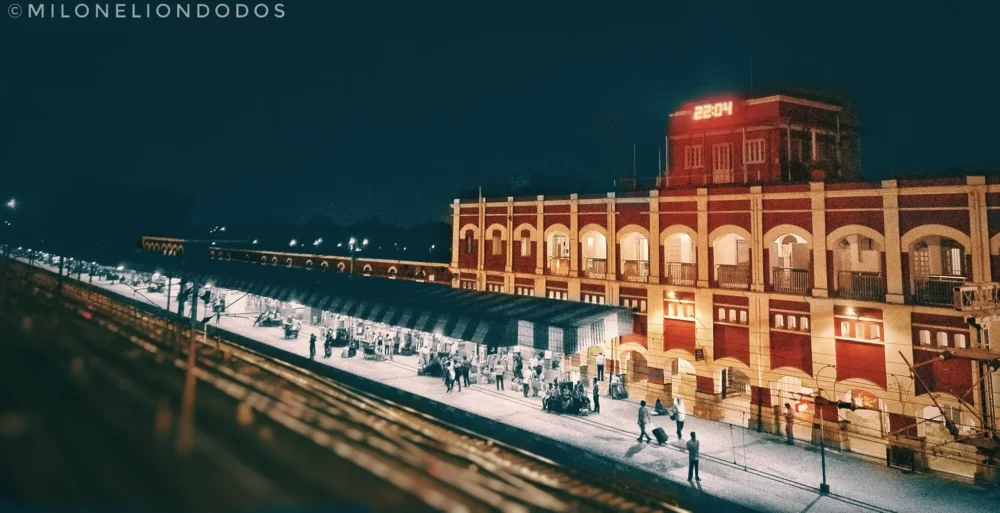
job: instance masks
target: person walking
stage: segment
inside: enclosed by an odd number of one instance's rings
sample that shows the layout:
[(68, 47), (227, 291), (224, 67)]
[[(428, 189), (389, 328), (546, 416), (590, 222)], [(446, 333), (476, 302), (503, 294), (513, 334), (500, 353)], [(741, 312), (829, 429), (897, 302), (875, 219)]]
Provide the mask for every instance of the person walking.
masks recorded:
[(679, 440), (683, 440), (682, 436), (682, 432), (686, 418), (686, 408), (682, 397), (677, 397), (675, 400), (673, 405), (669, 411), (671, 417), (676, 423), (676, 432)]
[(462, 378), (466, 387), (470, 387), (470, 376), (472, 364), (468, 356), (464, 356), (461, 368), (462, 372)]
[(690, 440), (686, 443), (686, 448), (689, 455), (689, 464), (688, 481), (692, 481), (692, 475), (694, 480), (701, 481), (699, 474), (699, 460), (700, 444), (696, 437), (696, 432), (690, 432)]
[(460, 374), (461, 372), (461, 366), (460, 362), (456, 359), (452, 359), (449, 366), (452, 380), (457, 386), (460, 393), (462, 390), (462, 382)]
[(640, 428), (640, 434), (637, 441), (641, 443), (644, 436), (647, 443), (651, 441), (651, 438), (646, 431), (646, 427), (651, 421), (651, 417), (648, 411), (645, 400), (640, 401), (640, 407), (638, 413), (638, 424)]
[(443, 371), (446, 387), (447, 393), (451, 393), (453, 388), (455, 377), (454, 368), (451, 362), (448, 362), (445, 366)]
[(595, 377), (593, 381), (593, 413), (600, 413), (599, 390), (600, 392), (599, 385), (599, 380)]
[(596, 359), (597, 375), (597, 379), (600, 381), (604, 381), (605, 356), (602, 352), (597, 355)]
[(500, 391), (504, 391), (504, 373), (503, 360), (494, 364), (494, 373), (496, 381), (496, 390)]
[(317, 338), (315, 334), (311, 334), (309, 341), (309, 356), (310, 360), (314, 360), (316, 352), (316, 342)]
[(794, 435), (793, 431), (794, 423), (794, 411), (789, 403), (785, 403), (785, 425), (786, 443), (790, 445), (794, 445)]

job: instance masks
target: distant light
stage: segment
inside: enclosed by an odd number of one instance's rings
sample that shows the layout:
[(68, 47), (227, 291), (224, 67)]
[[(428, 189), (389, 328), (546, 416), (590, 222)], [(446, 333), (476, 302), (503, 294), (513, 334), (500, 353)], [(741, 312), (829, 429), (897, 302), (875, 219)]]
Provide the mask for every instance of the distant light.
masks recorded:
[(363, 246), (367, 246), (369, 241), (368, 240), (367, 238), (363, 240), (362, 243)]
[(226, 227), (224, 226), (223, 225), (220, 229), (220, 231), (226, 232), (224, 231), (226, 231)]
[(216, 242), (214, 241), (210, 244), (214, 246), (215, 244), (216, 246)]
[(430, 247), (432, 250), (435, 249), (436, 245), (433, 245), (433, 243)]
[(116, 268), (117, 271), (122, 271), (124, 270), (124, 266), (121, 266), (121, 265)]
[(342, 243), (338, 243), (337, 245), (338, 249), (340, 247), (342, 247)]
[(207, 288), (212, 288), (214, 286), (213, 283), (209, 282), (205, 284), (206, 289)]
[(357, 238), (351, 237), (349, 241), (349, 244), (353, 245), (356, 244), (357, 240), (355, 239)]
[(403, 250), (405, 251), (407, 248), (404, 246)]
[(289, 244), (290, 247), (294, 247), (297, 243), (296, 239), (292, 239)]
[(252, 242), (252, 244), (257, 244), (258, 242), (257, 238), (256, 240), (255, 238)]
[(848, 307), (846, 310), (846, 315), (850, 316), (854, 316), (857, 314), (856, 313), (853, 307)]
[(313, 243), (314, 246), (319, 246), (322, 242), (322, 238), (317, 238)]
[(152, 277), (153, 280), (157, 280), (160, 276), (160, 274), (161, 273), (157, 272), (153, 274)]
[(12, 209), (16, 208), (17, 204), (16, 200), (13, 198), (6, 203), (6, 206)]

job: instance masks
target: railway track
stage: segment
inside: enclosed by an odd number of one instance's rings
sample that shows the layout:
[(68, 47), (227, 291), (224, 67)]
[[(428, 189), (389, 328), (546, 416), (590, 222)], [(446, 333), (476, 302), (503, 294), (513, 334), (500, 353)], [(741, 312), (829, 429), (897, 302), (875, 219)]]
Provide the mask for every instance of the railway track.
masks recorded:
[(180, 372), (186, 367), (187, 341), (196, 336), (199, 401), (205, 389), (221, 393), (237, 404), (238, 422), (249, 424), (264, 421), (296, 434), (370, 475), (388, 483), (426, 508), (442, 511), (563, 511), (586, 512), (617, 511), (680, 511), (677, 498), (662, 490), (600, 479), (500, 443), (292, 365), (219, 338), (207, 341), (202, 332), (192, 332), (184, 319), (149, 305), (112, 297), (110, 293), (77, 282), (63, 281), (61, 295), (55, 274), (14, 263), (15, 280), (38, 300), (58, 304), (62, 309), (132, 344), (134, 349)]

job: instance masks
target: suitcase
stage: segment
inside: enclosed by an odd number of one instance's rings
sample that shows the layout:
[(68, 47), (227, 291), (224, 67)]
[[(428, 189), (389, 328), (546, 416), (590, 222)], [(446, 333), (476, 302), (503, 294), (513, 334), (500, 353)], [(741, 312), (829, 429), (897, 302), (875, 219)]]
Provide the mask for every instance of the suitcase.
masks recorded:
[(657, 427), (652, 430), (652, 433), (656, 439), (659, 444), (663, 444), (668, 441), (668, 437), (662, 427)]

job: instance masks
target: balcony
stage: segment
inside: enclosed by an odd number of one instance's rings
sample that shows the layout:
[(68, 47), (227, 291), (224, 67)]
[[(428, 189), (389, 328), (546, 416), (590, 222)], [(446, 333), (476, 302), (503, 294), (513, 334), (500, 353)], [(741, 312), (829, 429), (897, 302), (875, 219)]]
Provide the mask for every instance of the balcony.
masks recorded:
[(607, 278), (607, 259), (588, 258), (584, 258), (584, 271), (586, 278), (595, 279), (600, 279), (602, 280)]
[(882, 273), (875, 272), (853, 271), (840, 271), (838, 274), (838, 286), (837, 293), (839, 297), (862, 300), (879, 301), (884, 301), (885, 297), (885, 290), (882, 278)]
[(550, 257), (548, 261), (548, 274), (556, 276), (568, 276), (570, 269), (570, 259), (567, 257), (563, 258), (557, 257)]
[(697, 279), (697, 264), (693, 263), (688, 263), (668, 262), (666, 265), (666, 283), (674, 285), (680, 285), (695, 286)]
[(806, 295), (810, 291), (809, 276), (809, 272), (807, 269), (785, 268), (774, 268), (772, 271), (772, 282), (773, 290), (777, 292)]
[(648, 260), (622, 260), (622, 277), (625, 281), (634, 282), (639, 282), (643, 283), (648, 282), (650, 269)]
[(717, 266), (718, 276), (718, 285), (722, 288), (748, 290), (750, 281), (750, 268), (745, 265), (731, 265), (721, 264)]
[(953, 306), (955, 302), (954, 297), (954, 291), (956, 287), (960, 287), (968, 280), (963, 276), (917, 276), (914, 281), (914, 292), (913, 299), (916, 304), (924, 305), (943, 306)]

